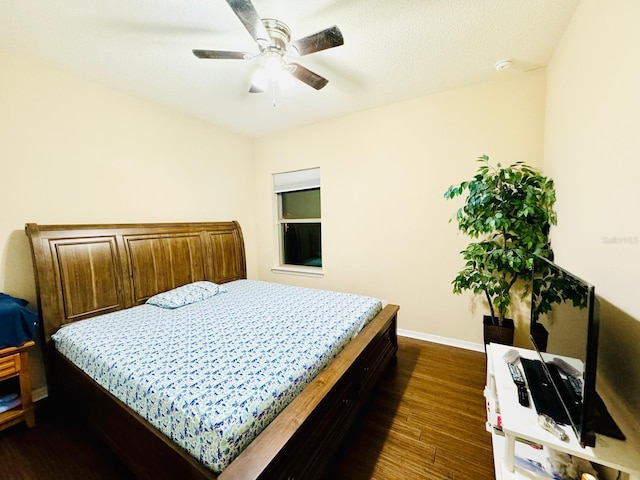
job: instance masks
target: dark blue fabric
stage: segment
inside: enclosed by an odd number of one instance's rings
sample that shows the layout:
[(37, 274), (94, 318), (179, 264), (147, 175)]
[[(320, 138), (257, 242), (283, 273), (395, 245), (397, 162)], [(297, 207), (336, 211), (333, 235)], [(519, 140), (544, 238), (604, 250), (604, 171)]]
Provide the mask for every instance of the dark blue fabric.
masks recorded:
[(2, 293), (0, 293), (0, 348), (19, 346), (27, 341), (35, 339), (36, 326), (37, 322), (37, 314), (26, 308), (28, 301)]

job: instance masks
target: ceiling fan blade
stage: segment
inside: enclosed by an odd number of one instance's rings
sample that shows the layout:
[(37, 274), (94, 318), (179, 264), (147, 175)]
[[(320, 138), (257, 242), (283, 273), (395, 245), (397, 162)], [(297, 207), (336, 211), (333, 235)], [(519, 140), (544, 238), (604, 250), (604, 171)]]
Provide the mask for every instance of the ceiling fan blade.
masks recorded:
[(344, 40), (340, 29), (335, 25), (324, 30), (292, 42), (290, 45), (294, 47), (300, 56), (339, 46), (344, 44)]
[(246, 52), (228, 51), (202, 50), (193, 49), (193, 54), (197, 57), (203, 59), (248, 59), (252, 57), (252, 54)]
[(328, 83), (327, 79), (319, 75), (296, 63), (290, 63), (289, 65), (296, 67), (291, 73), (292, 76), (314, 88), (319, 91), (322, 88)]
[(264, 26), (258, 13), (250, 0), (227, 0), (227, 2), (237, 16), (255, 41), (262, 46), (268, 44), (270, 40), (269, 34)]
[(261, 88), (253, 84), (250, 86), (249, 93), (264, 93), (264, 89)]

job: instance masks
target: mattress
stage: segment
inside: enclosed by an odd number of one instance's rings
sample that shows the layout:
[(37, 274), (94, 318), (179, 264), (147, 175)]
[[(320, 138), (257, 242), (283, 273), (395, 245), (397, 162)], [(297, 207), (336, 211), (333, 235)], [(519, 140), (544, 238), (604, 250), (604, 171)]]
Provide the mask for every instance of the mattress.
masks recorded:
[(343, 348), (381, 309), (381, 301), (371, 297), (248, 280), (225, 283), (226, 291), (208, 299), (173, 309), (143, 305), (67, 325), (53, 335), (56, 350), (214, 472), (220, 473)]

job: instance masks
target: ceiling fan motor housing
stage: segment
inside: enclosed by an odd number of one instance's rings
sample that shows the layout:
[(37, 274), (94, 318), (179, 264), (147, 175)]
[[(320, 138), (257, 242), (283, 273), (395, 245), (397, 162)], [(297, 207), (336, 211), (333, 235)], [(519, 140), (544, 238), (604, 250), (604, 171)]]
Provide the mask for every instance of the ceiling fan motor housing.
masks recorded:
[(269, 35), (271, 40), (270, 45), (266, 48), (270, 47), (274, 48), (283, 53), (285, 53), (291, 38), (291, 33), (289, 27), (285, 24), (277, 19), (265, 18), (262, 22)]

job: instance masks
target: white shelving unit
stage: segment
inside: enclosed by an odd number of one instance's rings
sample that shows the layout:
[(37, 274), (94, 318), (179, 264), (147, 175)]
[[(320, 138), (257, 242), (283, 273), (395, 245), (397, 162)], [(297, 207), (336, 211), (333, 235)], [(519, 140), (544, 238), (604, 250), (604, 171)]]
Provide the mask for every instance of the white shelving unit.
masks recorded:
[[(640, 480), (640, 439), (632, 437), (632, 432), (625, 431), (625, 424), (620, 426), (627, 439), (622, 441), (596, 434), (596, 447), (581, 447), (575, 434), (569, 426), (564, 428), (569, 437), (569, 441), (562, 441), (540, 427), (537, 421), (538, 416), (532, 401), (529, 408), (521, 406), (518, 401), (517, 390), (503, 356), (511, 347), (492, 343), (487, 346), (487, 381), (485, 391), (487, 407), (487, 429), (492, 435), (496, 476), (498, 480), (509, 480), (522, 478), (514, 468), (514, 457), (527, 458), (545, 464), (549, 448), (588, 460), (593, 463), (606, 466), (628, 473), (630, 480)], [(535, 359), (536, 355), (535, 351), (517, 348), (521, 357)], [(545, 447), (541, 449), (532, 448), (531, 444)]]

